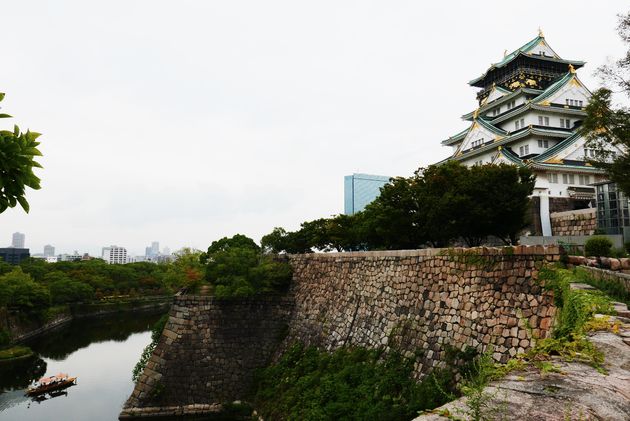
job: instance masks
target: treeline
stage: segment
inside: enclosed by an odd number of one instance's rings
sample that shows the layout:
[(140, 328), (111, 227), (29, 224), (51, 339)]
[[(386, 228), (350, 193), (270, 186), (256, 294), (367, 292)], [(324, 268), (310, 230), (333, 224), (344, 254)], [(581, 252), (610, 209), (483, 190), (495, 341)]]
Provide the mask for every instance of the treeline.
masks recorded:
[(519, 233), (528, 223), (529, 197), (533, 192), (535, 177), (530, 169), (503, 164), (467, 167), (454, 161), (417, 170), (411, 178), (397, 177), (381, 188), (380, 196), (362, 211), (353, 215), (341, 215), (304, 222), (299, 230), (290, 232), (278, 227), (260, 241), (266, 252), (308, 253), (314, 250), (325, 251), (378, 250), (389, 249), (414, 249), (424, 247), (445, 247), (455, 241), (463, 241), (469, 246), (478, 246), (489, 236), (497, 237), (507, 244), (515, 244)]
[(110, 265), (99, 259), (84, 261), (47, 263), (40, 259), (26, 259), (18, 267), (0, 261), (0, 305), (25, 311), (35, 310), (40, 311), (54, 305), (90, 302), (110, 297), (132, 297), (171, 294), (181, 288), (196, 284), (203, 279), (203, 269), (199, 261), (200, 253), (189, 250), (183, 250), (174, 262), (166, 264), (157, 264), (142, 262), (123, 265)]

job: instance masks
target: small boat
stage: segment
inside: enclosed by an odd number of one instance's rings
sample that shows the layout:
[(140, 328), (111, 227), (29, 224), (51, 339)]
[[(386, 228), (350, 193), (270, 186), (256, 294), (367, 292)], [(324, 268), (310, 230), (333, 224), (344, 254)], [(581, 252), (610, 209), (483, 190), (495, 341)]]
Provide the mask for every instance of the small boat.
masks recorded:
[(77, 377), (70, 377), (66, 374), (62, 373), (58, 373), (57, 375), (48, 377), (43, 377), (38, 380), (35, 385), (28, 388), (26, 392), (26, 396), (37, 396), (56, 391), (63, 390), (76, 384)]

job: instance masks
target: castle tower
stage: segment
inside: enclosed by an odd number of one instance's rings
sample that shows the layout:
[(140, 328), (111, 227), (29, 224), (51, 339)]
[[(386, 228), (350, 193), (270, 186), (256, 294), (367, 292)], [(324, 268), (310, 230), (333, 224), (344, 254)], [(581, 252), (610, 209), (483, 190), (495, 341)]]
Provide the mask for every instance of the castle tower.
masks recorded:
[(516, 50), (504, 56), (502, 60), (490, 66), (484, 74), (470, 81), (470, 85), (480, 89), (477, 94), (478, 108), (461, 117), (470, 123), (469, 128), (442, 141), (443, 145), (452, 147), (453, 155), (446, 160), (456, 160), (470, 166), (474, 165), (506, 163), (532, 168), (537, 177), (533, 198), (537, 215), (534, 222), (534, 234), (551, 235), (550, 212), (586, 208), (595, 198), (595, 189), (591, 184), (605, 179), (603, 171), (590, 165), (586, 159), (594, 156), (594, 152), (585, 147), (586, 140), (580, 134), (578, 129), (586, 113), (584, 109), (590, 97), (591, 93), (578, 78), (576, 71), (586, 63), (579, 61), (562, 59), (549, 45), (540, 31), (538, 36)]

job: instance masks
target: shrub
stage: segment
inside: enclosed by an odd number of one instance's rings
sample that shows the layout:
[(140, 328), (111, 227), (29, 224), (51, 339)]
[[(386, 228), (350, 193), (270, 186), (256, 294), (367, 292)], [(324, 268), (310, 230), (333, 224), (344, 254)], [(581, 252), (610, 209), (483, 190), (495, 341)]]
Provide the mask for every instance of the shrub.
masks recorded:
[(414, 358), (406, 358), (393, 350), (386, 355), (380, 350), (369, 350), (362, 348), (341, 348), (330, 354), (312, 347), (307, 348), (297, 343), (289, 349), (277, 363), (258, 372), (256, 382), (255, 405), (265, 419), (306, 420), (322, 419), (367, 420), (408, 420), (414, 418), (420, 410), (435, 408), (449, 400), (446, 391), (451, 389), (453, 372), (449, 370), (437, 371), (418, 384), (411, 376), (414, 369)]
[(606, 237), (598, 236), (593, 236), (587, 240), (584, 247), (586, 256), (606, 257), (610, 256), (613, 244), (611, 240)]
[(287, 261), (276, 260), (273, 256), (263, 255), (261, 250), (251, 238), (238, 234), (231, 238), (226, 238), (213, 242), (206, 253), (202, 254), (201, 261), (206, 263), (206, 278), (214, 288), (214, 295), (218, 298), (226, 299), (240, 297), (248, 297), (256, 294), (285, 291), (292, 276), (292, 270)]
[(617, 258), (624, 258), (628, 256), (624, 248), (612, 248), (610, 253), (610, 257)]
[(630, 253), (630, 242), (626, 242), (624, 245), (625, 249), (627, 253)]

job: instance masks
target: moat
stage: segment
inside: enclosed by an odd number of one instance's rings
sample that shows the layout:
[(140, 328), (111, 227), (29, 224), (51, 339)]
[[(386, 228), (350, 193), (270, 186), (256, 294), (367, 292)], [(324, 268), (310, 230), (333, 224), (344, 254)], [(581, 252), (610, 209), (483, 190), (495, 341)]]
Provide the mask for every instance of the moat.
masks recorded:
[[(144, 348), (151, 340), (151, 328), (161, 314), (121, 313), (105, 317), (76, 320), (64, 327), (27, 342), (37, 355), (28, 360), (0, 366), (0, 420), (90, 420), (116, 420), (123, 404), (133, 389), (132, 370)], [(24, 389), (34, 380), (46, 375), (52, 375), (59, 372), (67, 373), (78, 377), (78, 384), (68, 389), (62, 395), (37, 402), (23, 395)]]

